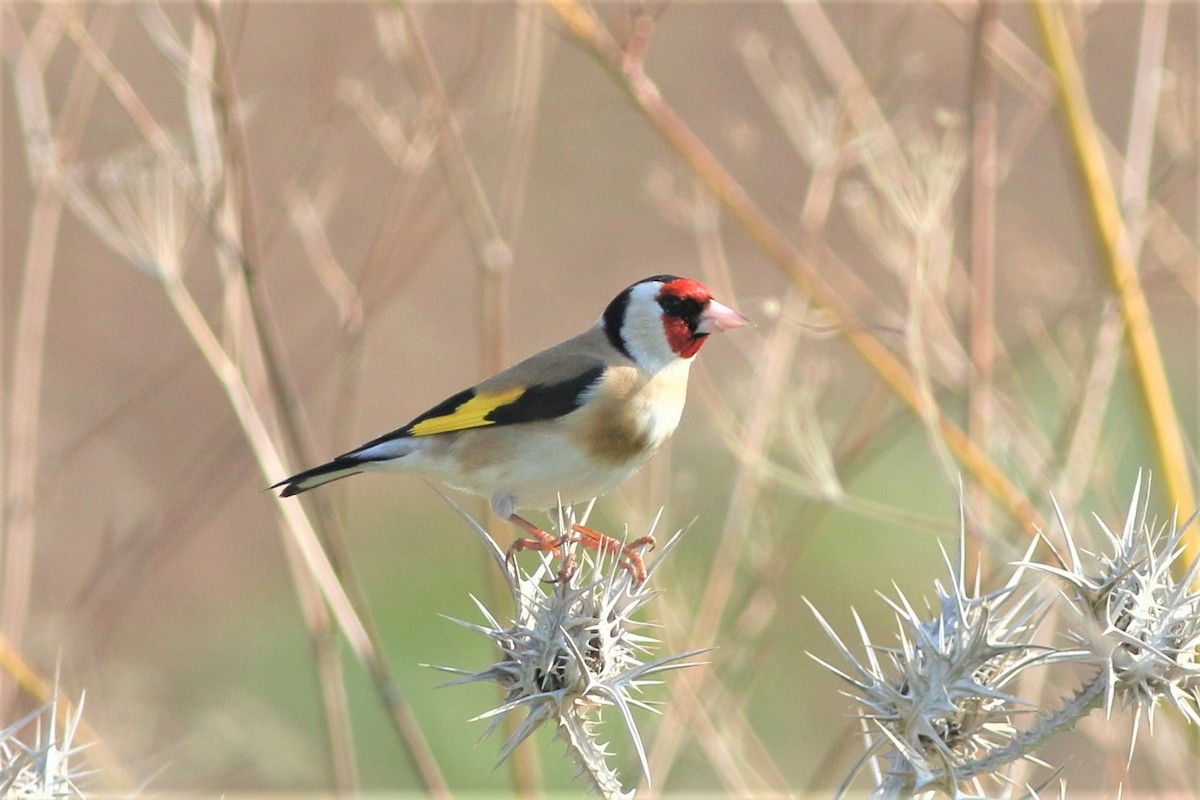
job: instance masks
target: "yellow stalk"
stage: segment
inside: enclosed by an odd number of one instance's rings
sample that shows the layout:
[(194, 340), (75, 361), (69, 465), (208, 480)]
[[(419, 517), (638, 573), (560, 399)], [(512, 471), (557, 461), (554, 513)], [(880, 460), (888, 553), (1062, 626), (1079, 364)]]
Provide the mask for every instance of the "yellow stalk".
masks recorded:
[[(1184, 441), (1145, 294), (1130, 251), (1130, 244), (1098, 131), (1091, 111), (1079, 62), (1072, 44), (1060, 4), (1054, 0), (1033, 0), (1033, 6), (1052, 69), (1058, 81), (1061, 103), (1071, 144), (1076, 156), (1096, 228), (1123, 316), (1136, 376), (1149, 418), (1161, 472), (1164, 476), (1169, 497), (1179, 514), (1186, 517), (1196, 509), (1196, 501)], [(1187, 564), (1200, 553), (1200, 538), (1194, 528), (1185, 535), (1186, 558), (1179, 563)]]

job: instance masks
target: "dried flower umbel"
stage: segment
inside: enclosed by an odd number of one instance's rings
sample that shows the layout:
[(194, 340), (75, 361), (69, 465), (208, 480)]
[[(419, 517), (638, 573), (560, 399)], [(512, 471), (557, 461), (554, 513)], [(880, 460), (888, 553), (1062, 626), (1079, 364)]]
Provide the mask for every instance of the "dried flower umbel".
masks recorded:
[[(681, 538), (682, 530), (664, 544), (642, 583), (636, 586), (628, 570), (604, 555), (564, 545), (563, 556), (579, 560), (576, 570), (559, 580), (548, 556), (543, 553), (540, 564), (531, 574), (507, 558), (480, 526), (463, 514), (506, 576), (516, 611), (514, 621), (503, 625), (478, 599), (472, 598), (485, 618), (485, 626), (452, 620), (493, 640), (500, 650), (500, 659), (486, 669), (475, 672), (445, 667), (439, 669), (464, 676), (449, 685), (489, 680), (506, 690), (503, 704), (474, 718), (492, 720), (486, 734), (490, 734), (507, 714), (525, 708), (527, 716), (499, 752), (501, 763), (543, 723), (552, 722), (567, 746), (567, 752), (594, 790), (606, 797), (626, 797), (617, 774), (607, 763), (608, 745), (600, 741), (598, 725), (603, 707), (615, 707), (625, 723), (648, 781), (649, 773), (645, 752), (632, 713), (633, 707), (654, 710), (652, 704), (636, 696), (655, 674), (693, 665), (688, 659), (704, 651), (696, 650), (643, 663), (642, 659), (657, 641), (636, 631), (647, 626), (632, 616), (658, 593), (649, 588), (659, 564)], [(560, 516), (559, 530), (570, 530), (570, 519)]]
[[(842, 788), (845, 792), (864, 764), (871, 763), (875, 780), (874, 796), (893, 798), (936, 789), (955, 796), (984, 794), (984, 779), (1005, 783), (1009, 766), (1022, 759), (1036, 760), (1031, 754), (1055, 732), (1070, 728), (1098, 707), (1111, 714), (1114, 697), (1135, 708), (1134, 740), (1142, 713), (1153, 723), (1154, 709), (1161, 703), (1177, 709), (1188, 722), (1200, 722), (1200, 669), (1194, 651), (1200, 644), (1200, 594), (1193, 589), (1198, 569), (1196, 562), (1178, 579), (1171, 572), (1182, 553), (1182, 527), (1147, 521), (1140, 476), (1120, 535), (1101, 522), (1107, 551), (1094, 555), (1081, 550), (1059, 511), (1068, 557), (1054, 566), (1032, 561), (1039, 535), (1002, 589), (984, 594), (965, 585), (962, 565), (949, 565), (950, 588), (936, 583), (936, 602), (921, 615), (902, 594), (891, 604), (899, 624), (899, 647), (883, 648), (873, 644), (857, 614), (855, 618), (866, 656), (859, 660), (818, 612), (816, 616), (850, 667), (839, 669), (820, 661), (852, 686), (849, 694), (860, 704), (867, 747), (863, 757)], [(1019, 676), (1032, 667), (1054, 667), (1072, 665), (1061, 685), (1070, 688), (1066, 697), (1050, 710), (1016, 696)], [(1066, 584), (1059, 593), (1071, 610), (1063, 615), (1070, 626), (1048, 645), (1035, 641), (1039, 626), (1055, 599), (1031, 580), (1037, 574), (1053, 576)], [(1078, 684), (1079, 667), (1091, 668), (1090, 677)]]

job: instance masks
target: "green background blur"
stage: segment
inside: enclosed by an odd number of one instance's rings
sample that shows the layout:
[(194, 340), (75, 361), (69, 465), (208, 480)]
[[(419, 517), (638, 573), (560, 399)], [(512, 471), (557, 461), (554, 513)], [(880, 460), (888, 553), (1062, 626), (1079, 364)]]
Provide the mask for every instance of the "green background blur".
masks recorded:
[[(46, 676), (61, 662), (63, 691), (87, 694), (87, 717), (124, 769), (155, 791), (324, 791), (330, 784), (314, 669), (266, 485), (284, 476), (260, 473), (220, 390), (153, 280), (110, 251), (68, 210), (57, 230), (40, 399), (33, 604), (21, 651)], [(692, 176), (606, 74), (544, 8), (531, 4), (421, 4), (418, 15), (483, 185), (493, 201), (522, 186), (503, 346), (508, 363), (588, 327), (617, 290), (646, 275), (670, 272), (708, 280), (759, 327), (713, 339), (700, 358), (681, 430), (651, 469), (597, 505), (598, 528), (639, 532), (663, 505), (665, 530), (696, 520), (662, 576), (668, 641), (681, 648), (712, 564), (738, 467), (735, 440), (758, 400), (756, 379), (778, 325), (795, 327), (800, 342), (767, 450), (801, 477), (809, 467), (793, 452), (786, 413), (810, 403), (818, 442), (835, 443), (877, 381), (815, 311), (779, 316), (788, 280), (727, 217), (714, 229), (724, 266), (684, 222), (697, 197)], [(364, 95), (412, 137), (428, 125), (403, 65), (380, 42), (388, 9), (368, 4), (225, 3), (218, 11), (242, 105), (263, 261), (257, 266), (316, 451), (330, 457), (397, 425), (481, 377), (482, 286), (463, 225), (432, 154), (407, 169), (370, 130)], [(921, 597), (944, 572), (938, 541), (955, 550), (959, 485), (937, 462), (920, 422), (888, 400), (865, 450), (839, 469), (849, 503), (828, 505), (805, 486), (766, 479), (717, 645), (758, 613), (745, 605), (774, 558), (786, 559), (767, 620), (750, 645), (712, 654), (717, 675), (791, 790), (830, 791), (859, 755), (850, 706), (837, 680), (804, 654), (838, 658), (801, 598), (807, 597), (851, 640), (855, 606), (879, 643), (895, 628), (876, 591)], [(1109, 292), (1057, 113), (1032, 88), (1001, 77), (997, 100), (1004, 160), (996, 213), (997, 390), (1002, 399), (991, 454), (1048, 517), (1061, 435), (1075, 413)], [(453, 790), (509, 792), (509, 772), (492, 769), (504, 732), (478, 744), (486, 723), (466, 721), (499, 702), (493, 687), (438, 688), (446, 678), (422, 663), (482, 669), (492, 656), (486, 641), (440, 616), (480, 621), (468, 595), (488, 597), (492, 566), (457, 514), (417, 478), (369, 476), (337, 485), (351, 548), (394, 671)], [(638, 8), (655, 19), (645, 69), (671, 104), (788, 236), (803, 242), (799, 210), (813, 174), (749, 74), (744, 48), (763, 41), (783, 74), (835, 111), (846, 102), (823, 76), (785, 6), (767, 2), (602, 6), (598, 13), (619, 32)], [(898, 135), (929, 143), (957, 137), (965, 156), (973, 52), (972, 5), (836, 3), (824, 11)], [(1142, 270), (1181, 415), (1192, 437), (1196, 429), (1195, 136), (1182, 148), (1162, 121), (1150, 189), (1184, 233), (1182, 257), (1151, 235)], [(822, 269), (886, 343), (902, 354), (907, 282), (881, 256), (898, 245), (857, 224), (855, 199), (872, 193), (862, 165), (846, 162), (820, 238), (844, 265)], [(1096, 120), (1119, 149), (1126, 143), (1142, 5), (1100, 4), (1075, 15)], [(1140, 467), (1154, 464), (1140, 405), (1125, 365), (1118, 367), (1075, 519), (1119, 517)], [(98, 43), (164, 129), (186, 138), (188, 113), (177, 74), (146, 31), (143, 5), (77, 9), (84, 26), (113, 31)], [(3, 93), (3, 336), (13, 342), (31, 230), (33, 192), (10, 70)], [(363, 788), (401, 792), (417, 788), (363, 669), (347, 654), (345, 671)], [(362, 293), (362, 342), (352, 344), (287, 212), (289, 192), (315, 199), (331, 254)], [(1195, 128), (1196, 8), (1173, 6), (1161, 109)], [(82, 181), (98, 184), (106, 167), (141, 141), (111, 94), (100, 88), (76, 159)], [(938, 222), (954, 264), (933, 304), (947, 319), (943, 343), (963, 334), (968, 285), (962, 273), (971, 223), (964, 184)], [(515, 183), (509, 171), (516, 53), (531, 46), (542, 55), (535, 128)], [(186, 281), (211, 321), (221, 320), (221, 284), (201, 222), (189, 225)], [(1099, 722), (1050, 753), (1083, 788), (1112, 761)], [(669, 791), (716, 791), (721, 785), (705, 749), (688, 737), (671, 771), (654, 779)], [(80, 54), (68, 36), (43, 65), (53, 116)], [(1025, 7), (1001, 3), (1000, 18), (1031, 55), (1042, 53)], [(544, 735), (537, 741), (548, 790), (568, 788), (571, 768)], [(347, 352), (361, 357), (351, 419), (335, 420)], [(995, 507), (989, 513), (999, 562), (1026, 533)], [(639, 774), (631, 745), (618, 724), (608, 728), (627, 784)], [(162, 8), (184, 44), (193, 36), (194, 8), (170, 3)], [(3, 18), (28, 36), (46, 8), (19, 2)], [(961, 420), (962, 387), (947, 380), (942, 407)], [(659, 720), (639, 713), (642, 734), (652, 746)], [(1135, 764), (1153, 772), (1160, 756), (1143, 747)], [(872, 293), (851, 293), (850, 274)]]

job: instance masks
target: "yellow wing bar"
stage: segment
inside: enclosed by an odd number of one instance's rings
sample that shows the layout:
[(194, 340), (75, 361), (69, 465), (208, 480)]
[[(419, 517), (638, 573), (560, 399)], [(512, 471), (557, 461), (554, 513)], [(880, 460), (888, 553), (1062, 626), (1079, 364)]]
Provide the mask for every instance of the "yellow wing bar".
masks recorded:
[(526, 387), (517, 387), (511, 390), (496, 394), (473, 396), (446, 414), (425, 419), (414, 424), (405, 432), (412, 436), (422, 436), (456, 431), (496, 424), (487, 418), (496, 409), (514, 402), (525, 393)]

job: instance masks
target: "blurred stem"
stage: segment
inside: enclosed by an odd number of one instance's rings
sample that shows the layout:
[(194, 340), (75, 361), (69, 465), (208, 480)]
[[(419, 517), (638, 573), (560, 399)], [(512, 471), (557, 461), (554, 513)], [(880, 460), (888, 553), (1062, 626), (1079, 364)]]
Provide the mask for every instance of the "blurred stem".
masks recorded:
[(1130, 121), (1120, 188), (1120, 201), (1130, 241), (1130, 250), (1135, 260), (1139, 260), (1146, 233), (1146, 212), (1149, 205), (1149, 185), (1159, 113), (1159, 102), (1162, 92), (1164, 58), (1170, 5), (1164, 2), (1147, 2), (1142, 8), (1142, 25), (1138, 49), (1138, 62), (1130, 111)]
[[(233, 410), (251, 445), (265, 480), (285, 472), (281, 457), (237, 367), (227, 353), (186, 287), (177, 276), (166, 275), (162, 282), (172, 306), (229, 398)], [(310, 574), (317, 580), (354, 651), (360, 655), (371, 647), (361, 624), (325, 556), (309, 520), (295, 503), (284, 502), (280, 497), (278, 506), (300, 544), (300, 549)]]
[[(801, 315), (807, 304), (794, 285), (786, 294), (775, 330), (760, 351), (766, 356), (757, 360), (754, 412), (746, 422), (736, 450), (738, 468), (718, 548), (697, 610), (693, 616), (695, 623), (684, 650), (710, 645), (727, 611), (737, 572), (745, 553), (748, 532), (759, 506), (764, 483), (763, 465), (769, 458), (773, 423), (777, 418), (781, 397), (787, 392), (794, 356), (800, 340), (800, 328), (785, 321)], [(715, 763), (721, 764), (729, 745), (719, 737), (702, 737), (711, 709), (699, 699), (720, 691), (719, 680), (711, 666), (685, 673), (673, 684), (672, 707), (666, 712), (651, 751), (651, 772), (665, 779), (688, 732), (696, 735)], [(815, 169), (807, 189), (801, 215), (805, 242), (816, 242), (824, 226), (841, 167), (835, 158)], [(702, 262), (720, 264), (722, 276), (728, 277), (717, 222), (717, 211), (711, 198), (696, 196), (694, 227), (703, 252), (711, 254)], [(786, 787), (773, 763), (764, 764), (762, 786), (750, 787), (737, 767), (742, 759), (735, 759), (723, 772), (726, 790), (741, 794), (757, 791), (783, 791)], [(697, 196), (705, 191), (697, 185)]]
[[(12, 353), (9, 395), (0, 400), (0, 630), (20, 647), (28, 617), (33, 569), (36, 520), (34, 502), (37, 478), (40, 407), (45, 337), (58, 236), (65, 199), (61, 183), (64, 164), (75, 161), (100, 81), (82, 60), (75, 61), (55, 130), (46, 99), (43, 70), (63, 37), (64, 20), (53, 8), (41, 14), (27, 40), (9, 5), (0, 23), (20, 42), (20, 49), (11, 57), (31, 180), (35, 188)], [(120, 15), (110, 9), (100, 9), (93, 18), (99, 40), (110, 42)], [(0, 681), (0, 716), (11, 698), (8, 681)], [(6, 364), (0, 359), (0, 388), (4, 382)]]
[[(229, 203), (239, 222), (237, 265), (225, 273), (227, 296), (235, 291), (244, 296), (253, 327), (253, 338), (241, 360), (244, 372), (260, 365), (264, 379), (258, 382), (267, 395), (259, 405), (277, 408), (283, 436), (300, 463), (312, 463), (311, 452), (299, 422), (296, 404), (299, 396), (286, 375), (276, 328), (270, 324), (255, 271), (264, 262), (256, 218), (257, 205), (250, 176), (249, 154), (240, 95), (216, 9), (207, 2), (198, 3), (198, 15), (212, 40), (211, 61), (214, 91), (210, 101), (219, 112), (223, 129), (220, 138), (225, 163), (220, 184), (224, 198), (213, 198), (214, 203)], [(343, 681), (342, 656), (325, 607), (311, 592), (301, 592), (301, 602), (321, 691), (323, 715), (334, 785), (340, 791), (354, 791), (359, 784), (349, 709)], [(322, 524), (316, 530), (337, 574), (379, 652), (378, 636), (370, 623), (369, 608), (354, 574), (339, 519), (324, 496), (315, 499)], [(223, 210), (213, 207), (213, 220), (219, 218)], [(293, 566), (293, 574), (299, 574), (298, 565)]]
[(903, 344), (913, 382), (918, 393), (919, 400), (915, 409), (925, 429), (929, 450), (935, 461), (942, 470), (943, 477), (951, 486), (961, 475), (956, 473), (951, 455), (940, 432), (939, 420), (946, 419), (941, 414), (934, 377), (929, 366), (927, 331), (927, 312), (934, 303), (930, 273), (941, 268), (933, 263), (940, 257), (935, 239), (938, 225), (920, 224), (912, 227), (913, 243), (911, 254), (911, 270), (907, 292), (907, 311), (904, 322)]
[[(3, 565), (3, 586), (0, 595), (0, 629), (20, 647), (28, 618), (36, 523), (34, 497), (37, 475), (40, 405), (46, 324), (58, 233), (64, 202), (50, 181), (43, 181), (38, 189), (29, 224), (30, 236), (27, 250), (13, 346), (11, 403), (8, 435), (9, 443), (5, 505)], [(7, 706), (10, 692), (0, 693), (0, 711)]]
[(405, 52), (406, 64), (412, 79), (423, 99), (430, 106), (429, 113), (437, 129), (437, 150), (441, 167), (469, 236), (477, 262), (484, 272), (506, 273), (512, 264), (511, 251), (500, 230), (479, 178), (468, 155), (456, 120), (422, 31), (422, 27), (411, 3), (392, 0), (400, 7), (409, 39)]
[[(1161, 470), (1165, 477), (1169, 497), (1179, 516), (1187, 517), (1197, 508), (1184, 441), (1150, 311), (1140, 280), (1097, 128), (1089, 105), (1083, 76), (1060, 5), (1052, 0), (1033, 0), (1033, 7), (1053, 72), (1057, 78), (1069, 139), (1078, 164), (1096, 230), (1122, 312), (1136, 376), (1149, 419)], [(1185, 534), (1186, 557), (1178, 563), (1185, 565), (1200, 555), (1200, 535), (1194, 527)]]
[[(357, 390), (360, 380), (363, 324), (361, 297), (334, 257), (317, 210), (293, 187), (286, 195), (289, 214), (315, 273), (334, 301), (338, 311), (344, 340), (338, 392), (332, 417), (333, 441), (346, 441), (352, 433)], [(359, 782), (352, 738), (351, 719), (345, 693), (341, 654), (330, 630), (329, 635), (314, 640), (314, 656), (324, 691), (336, 786), (357, 787)], [(329, 531), (344, 542), (342, 521), (345, 493), (331, 487), (334, 493), (323, 493), (327, 499), (316, 507), (322, 529)], [(338, 570), (337, 557), (331, 552), (331, 559)], [(361, 592), (356, 580), (353, 592)], [(316, 611), (326, 614), (322, 604)], [(337, 746), (338, 740), (349, 746)], [(365, 603), (365, 598), (359, 597), (358, 601)]]
[[(1169, 4), (1151, 1), (1142, 7), (1143, 22), (1138, 50), (1138, 63), (1130, 112), (1130, 123), (1121, 181), (1121, 204), (1129, 233), (1131, 254), (1138, 260), (1145, 240), (1146, 209), (1158, 204), (1148, 193), (1158, 108)], [(1070, 524), (1094, 465), (1104, 413), (1111, 395), (1111, 387), (1121, 359), (1124, 325), (1116, 301), (1105, 302), (1096, 334), (1088, 373), (1083, 385), (1075, 421), (1059, 472), (1061, 477), (1053, 491), (1060, 507)], [(1106, 155), (1115, 163), (1121, 159), (1114, 148), (1106, 148)]]
[[(3, 515), (0, 519), (0, 633), (21, 648), (28, 616), (36, 523), (33, 498), (37, 476), (37, 443), (46, 319), (57, 238), (64, 202), (54, 180), (58, 154), (46, 152), (51, 130), (41, 82), (43, 64), (49, 60), (61, 37), (61, 27), (53, 14), (43, 13), (16, 55), (14, 77), (24, 130), (30, 179), (36, 193), (30, 218), (11, 360), (7, 416), (0, 421), (5, 428), (6, 443), (3, 492)], [(11, 681), (0, 680), (0, 720), (13, 704), (17, 694)], [(18, 31), (20, 27), (10, 6), (5, 20)]]
[[(507, 347), (508, 311), (511, 280), (512, 251), (502, 231), (466, 147), (418, 17), (411, 3), (393, 0), (400, 9), (408, 39), (404, 54), (406, 68), (437, 130), (436, 151), (447, 185), (464, 225), (479, 269), (480, 281), (480, 340), (481, 368), (486, 376), (499, 371), (504, 367)], [(521, 797), (538, 797), (541, 771), (536, 749), (527, 741), (520, 745), (508, 760), (514, 791)], [(521, 153), (514, 149), (509, 165), (509, 203), (504, 204), (516, 220), (522, 206), (520, 192), (512, 189), (523, 181)], [(535, 131), (528, 107), (525, 115), (518, 113), (515, 128), (528, 138)], [(501, 533), (503, 524), (489, 513), (488, 530), (494, 541)], [(489, 591), (495, 599), (505, 597), (502, 585), (494, 577), (489, 579)], [(512, 716), (505, 723), (513, 731), (518, 723)], [(525, 141), (519, 134), (516, 140), (518, 147)]]
[[(738, 467), (717, 550), (703, 594), (693, 617), (693, 627), (685, 648), (689, 650), (711, 646), (725, 614), (747, 538), (754, 530), (753, 522), (763, 487), (759, 466), (767, 456), (766, 449), (771, 444), (780, 400), (788, 388), (788, 378), (799, 337), (795, 328), (780, 322), (763, 350), (764, 357), (756, 376), (754, 412), (746, 422), (735, 452)], [(707, 683), (715, 680), (712, 664), (682, 673), (673, 684), (672, 707), (666, 712), (650, 753), (651, 772), (664, 781), (686, 734), (695, 733), (702, 708), (699, 698), (706, 696)], [(794, 287), (784, 304), (784, 314), (793, 313), (800, 302)], [(725, 786), (724, 790), (740, 794), (751, 793), (751, 786)], [(772, 787), (772, 792), (786, 787)]]
[(1121, 359), (1123, 324), (1114, 301), (1108, 300), (1105, 304), (1093, 341), (1093, 348), (1087, 373), (1083, 381), (1071, 428), (1067, 433), (1060, 467), (1056, 470), (1061, 477), (1051, 490), (1069, 523), (1073, 520), (1097, 460), (1097, 451), (1102, 440), (1102, 428), (1104, 415), (1112, 395), (1112, 385)]
[(575, 37), (585, 44), (669, 144), (698, 175), (759, 247), (820, 306), (834, 317), (848, 342), (902, 401), (915, 412), (934, 420), (951, 453), (1027, 532), (1044, 527), (1043, 521), (1023, 492), (988, 458), (979, 446), (937, 408), (925, 409), (920, 391), (904, 364), (857, 319), (849, 305), (830, 287), (796, 247), (780, 231), (667, 102), (636, 61), (631, 62), (596, 17), (573, 0), (546, 0)]
[[(389, 712), (389, 717), (417, 774), (423, 782), (425, 790), (435, 797), (448, 797), (449, 793), (419, 725), (390, 678), (376, 639), (361, 620), (322, 547), (312, 524), (299, 503), (276, 496), (277, 508), (283, 519), (284, 545), (294, 550), (306, 569), (296, 577), (314, 580), (357, 658), (367, 667)], [(185, 286), (176, 276), (166, 275), (163, 283), (172, 305), (224, 390), (251, 447), (265, 481), (286, 473), (280, 454), (237, 366), (230, 358)]]
[[(969, 346), (971, 369), (969, 375), (968, 406), (966, 432), (987, 452), (990, 439), (990, 422), (994, 407), (993, 385), (995, 321), (994, 314), (995, 280), (995, 220), (997, 177), (996, 163), (997, 145), (996, 71), (991, 52), (991, 44), (998, 21), (998, 0), (982, 0), (977, 9), (972, 74), (970, 192), (970, 239)], [(977, 482), (971, 482), (968, 489), (972, 497), (965, 539), (965, 574), (985, 573), (985, 532), (989, 526), (990, 508), (985, 494)]]
[(520, 9), (516, 16), (513, 47), (514, 61), (511, 99), (507, 101), (511, 109), (509, 124), (509, 137), (512, 142), (505, 167), (498, 213), (499, 220), (510, 241), (514, 240), (524, 211), (529, 171), (534, 152), (534, 146), (544, 73), (544, 48), (545, 31), (543, 7), (537, 0), (520, 0)]

